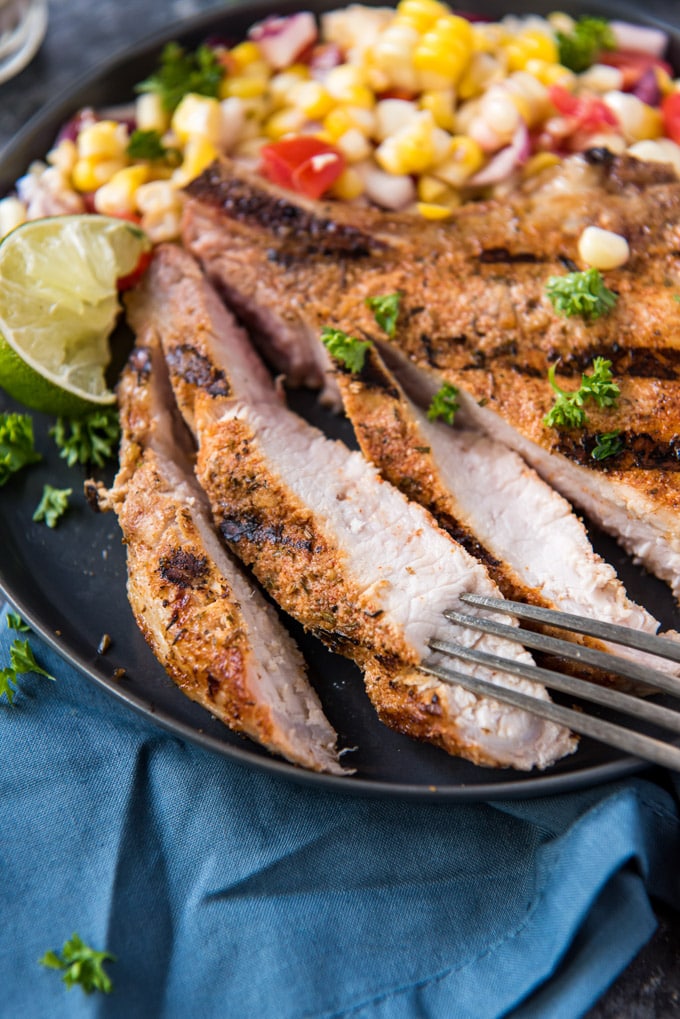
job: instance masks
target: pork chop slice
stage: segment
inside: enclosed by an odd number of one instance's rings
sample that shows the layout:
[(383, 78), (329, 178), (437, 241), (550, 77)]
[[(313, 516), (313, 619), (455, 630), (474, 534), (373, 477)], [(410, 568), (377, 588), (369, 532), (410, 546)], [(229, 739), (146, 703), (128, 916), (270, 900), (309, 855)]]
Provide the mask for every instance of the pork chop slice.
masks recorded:
[[(195, 432), (199, 447), (196, 471), (223, 537), (284, 609), (329, 646), (353, 659), (367, 674), (367, 689), (380, 715), (394, 727), (479, 763), (520, 768), (544, 767), (575, 749), (568, 731), (487, 698), (480, 698), (419, 671), (418, 665), (428, 654), (428, 639), (445, 635), (466, 645), (495, 650), (517, 660), (532, 661), (518, 645), (446, 623), (442, 611), (459, 603), (460, 593), (472, 591), (500, 594), (484, 568), (438, 527), (430, 515), (382, 480), (362, 456), (327, 438), (285, 407), (275, 387), (253, 363), (254, 351), (189, 254), (163, 245), (156, 253), (143, 284), (128, 305), (134, 328), (154, 329), (161, 338), (178, 404)], [(482, 669), (493, 681), (548, 695), (540, 685)]]
[[(296, 348), (322, 376), (324, 352), (311, 353), (310, 343), (325, 325), (371, 340), (385, 339), (365, 304), (366, 298), (398, 292), (402, 295), (397, 332), (390, 342), (406, 361), (441, 382), (448, 381), (479, 406), (474, 422), (522, 454), (543, 476), (680, 595), (680, 315), (672, 294), (680, 288), (680, 182), (671, 171), (598, 151), (574, 158), (527, 184), (507, 200), (466, 205), (443, 224), (334, 203), (306, 201), (224, 161), (216, 163), (188, 187), (183, 239), (224, 292), (274, 337), (271, 353), (279, 368), (285, 370), (286, 350)], [(604, 274), (604, 283), (618, 295), (614, 309), (594, 321), (558, 315), (547, 297), (546, 282), (570, 269), (583, 269), (577, 245), (584, 228), (594, 225), (625, 236), (632, 252), (626, 265)], [(598, 356), (609, 360), (621, 394), (616, 407), (588, 406), (587, 425), (574, 429), (547, 427), (544, 420), (555, 396), (547, 375), (552, 366), (562, 389), (574, 389)], [(622, 451), (602, 461), (591, 456), (602, 433), (619, 432)]]
[(274, 611), (221, 542), (214, 529), (205, 496), (195, 480), (190, 436), (176, 410), (158, 340), (152, 329), (142, 329), (118, 387), (122, 429), (120, 468), (111, 491), (98, 497), (99, 507), (115, 509), (127, 548), (128, 594), (134, 616), (149, 646), (178, 687), (232, 729), (247, 736), (294, 763), (316, 771), (343, 774), (336, 748), (337, 735), (324, 715), (319, 698), (307, 679), (305, 661)]

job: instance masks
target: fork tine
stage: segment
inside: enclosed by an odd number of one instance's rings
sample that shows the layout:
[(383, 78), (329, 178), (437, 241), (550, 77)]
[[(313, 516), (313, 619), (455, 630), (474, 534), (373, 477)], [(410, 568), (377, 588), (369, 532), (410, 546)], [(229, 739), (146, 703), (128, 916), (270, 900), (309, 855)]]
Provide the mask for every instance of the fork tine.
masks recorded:
[(680, 770), (680, 748), (632, 731), (621, 726), (587, 715), (548, 701), (543, 701), (516, 690), (512, 690), (481, 679), (444, 668), (433, 662), (425, 662), (419, 667), (425, 672), (453, 684), (459, 685), (479, 695), (488, 696), (528, 711), (587, 736), (616, 747), (635, 756), (662, 766)]
[(609, 653), (564, 640), (481, 617), (461, 613), (449, 608), (444, 613), (445, 617), (455, 623), (514, 641), (528, 647), (564, 658), (614, 672), (633, 680), (680, 697), (680, 679), (661, 672), (655, 669)]
[(635, 630), (631, 628), (560, 611), (487, 596), (467, 593), (461, 595), (460, 599), (468, 604), (516, 616), (518, 618), (545, 623), (616, 643), (668, 659), (680, 663), (680, 642)]

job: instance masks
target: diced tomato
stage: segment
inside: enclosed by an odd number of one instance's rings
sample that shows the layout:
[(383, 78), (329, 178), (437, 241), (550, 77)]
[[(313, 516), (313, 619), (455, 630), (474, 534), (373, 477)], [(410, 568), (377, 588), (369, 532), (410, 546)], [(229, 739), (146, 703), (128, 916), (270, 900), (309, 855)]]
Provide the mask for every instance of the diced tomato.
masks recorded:
[(667, 62), (646, 52), (630, 50), (603, 51), (598, 58), (598, 62), (617, 68), (621, 71), (623, 76), (622, 91), (631, 91), (649, 69), (657, 67), (666, 72), (669, 76), (673, 77), (673, 69)]
[(677, 144), (680, 144), (680, 93), (675, 92), (664, 97), (661, 106), (665, 135)]
[(561, 85), (552, 85), (549, 90), (550, 99), (559, 114), (575, 119), (574, 130), (595, 133), (617, 125), (617, 120), (614, 114), (602, 100), (593, 96), (585, 96), (577, 97)]
[(136, 285), (141, 279), (149, 265), (152, 257), (152, 251), (149, 250), (142, 253), (135, 269), (130, 273), (122, 277), (117, 280), (117, 289), (120, 292), (130, 289)]
[(315, 199), (320, 198), (332, 185), (345, 169), (346, 163), (344, 156), (335, 146), (310, 135), (301, 135), (284, 139), (263, 147), (261, 151), (262, 161), (260, 171), (265, 177), (274, 183)]
[(393, 88), (380, 93), (378, 98), (381, 100), (390, 99), (395, 99), (408, 101), (412, 101), (415, 97), (415, 93), (404, 89)]

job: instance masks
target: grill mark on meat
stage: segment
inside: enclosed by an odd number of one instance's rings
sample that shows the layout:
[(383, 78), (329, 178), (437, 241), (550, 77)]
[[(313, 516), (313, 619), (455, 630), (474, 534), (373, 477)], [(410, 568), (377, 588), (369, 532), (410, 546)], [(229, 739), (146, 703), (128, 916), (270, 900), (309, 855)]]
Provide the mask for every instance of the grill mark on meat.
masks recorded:
[(216, 368), (191, 344), (183, 344), (174, 349), (166, 359), (171, 374), (175, 374), (189, 384), (198, 386), (213, 397), (230, 395), (230, 385), (223, 372)]
[(573, 435), (568, 432), (561, 432), (556, 449), (575, 463), (596, 470), (620, 470), (634, 468), (647, 471), (658, 470), (673, 472), (680, 472), (680, 435), (675, 435), (666, 442), (661, 442), (648, 433), (635, 433), (623, 430), (619, 436), (623, 444), (620, 452), (603, 460), (593, 458), (592, 453), (598, 443), (600, 433), (584, 432), (578, 435)]
[(560, 373), (566, 375), (577, 375), (592, 368), (593, 359), (598, 356), (606, 358), (612, 362), (612, 371), (615, 376), (645, 377), (666, 380), (680, 380), (680, 349), (666, 346), (655, 348), (647, 346), (623, 346), (617, 343), (595, 345), (586, 348), (565, 353), (548, 353), (548, 361), (560, 361)]
[(282, 526), (274, 526), (253, 514), (246, 514), (239, 516), (230, 513), (220, 518), (219, 529), (225, 540), (229, 543), (235, 545), (242, 541), (250, 542), (257, 545), (264, 544), (289, 548), (310, 553), (317, 551), (311, 538), (307, 539), (293, 538), (285, 532)]
[(196, 588), (203, 586), (209, 572), (208, 558), (204, 556), (197, 556), (181, 548), (176, 548), (166, 555), (160, 557), (159, 564), (159, 571), (164, 580), (183, 588), (187, 587)]
[(506, 263), (510, 264), (527, 263), (535, 264), (546, 260), (528, 252), (511, 252), (504, 248), (498, 247), (483, 250), (479, 257), (479, 262), (483, 264), (493, 264)]

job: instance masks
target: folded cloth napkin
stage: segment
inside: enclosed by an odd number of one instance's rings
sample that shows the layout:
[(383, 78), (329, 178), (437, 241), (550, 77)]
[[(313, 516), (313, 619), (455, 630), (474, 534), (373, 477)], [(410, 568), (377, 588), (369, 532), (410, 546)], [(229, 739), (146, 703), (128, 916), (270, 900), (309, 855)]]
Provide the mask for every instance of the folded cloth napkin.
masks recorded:
[[(542, 1017), (575, 1019), (593, 1003), (650, 936), (655, 926), (650, 895), (680, 908), (680, 817), (676, 787), (644, 777), (545, 799), (485, 804), (429, 804), (345, 796), (305, 787), (243, 766), (181, 741), (113, 700), (28, 633), (37, 661), (58, 680), (22, 675), (13, 705), (0, 701), (0, 1015), (25, 1019), (76, 1019), (93, 1016), (274, 1019), (351, 1016), (355, 1019)], [(106, 964), (114, 985), (110, 995), (65, 988), (59, 973), (37, 964), (47, 949), (59, 950), (75, 931), (91, 946), (114, 953), (117, 961)], [(14, 632), (8, 629), (5, 609), (0, 616), (0, 669), (7, 664)]]

